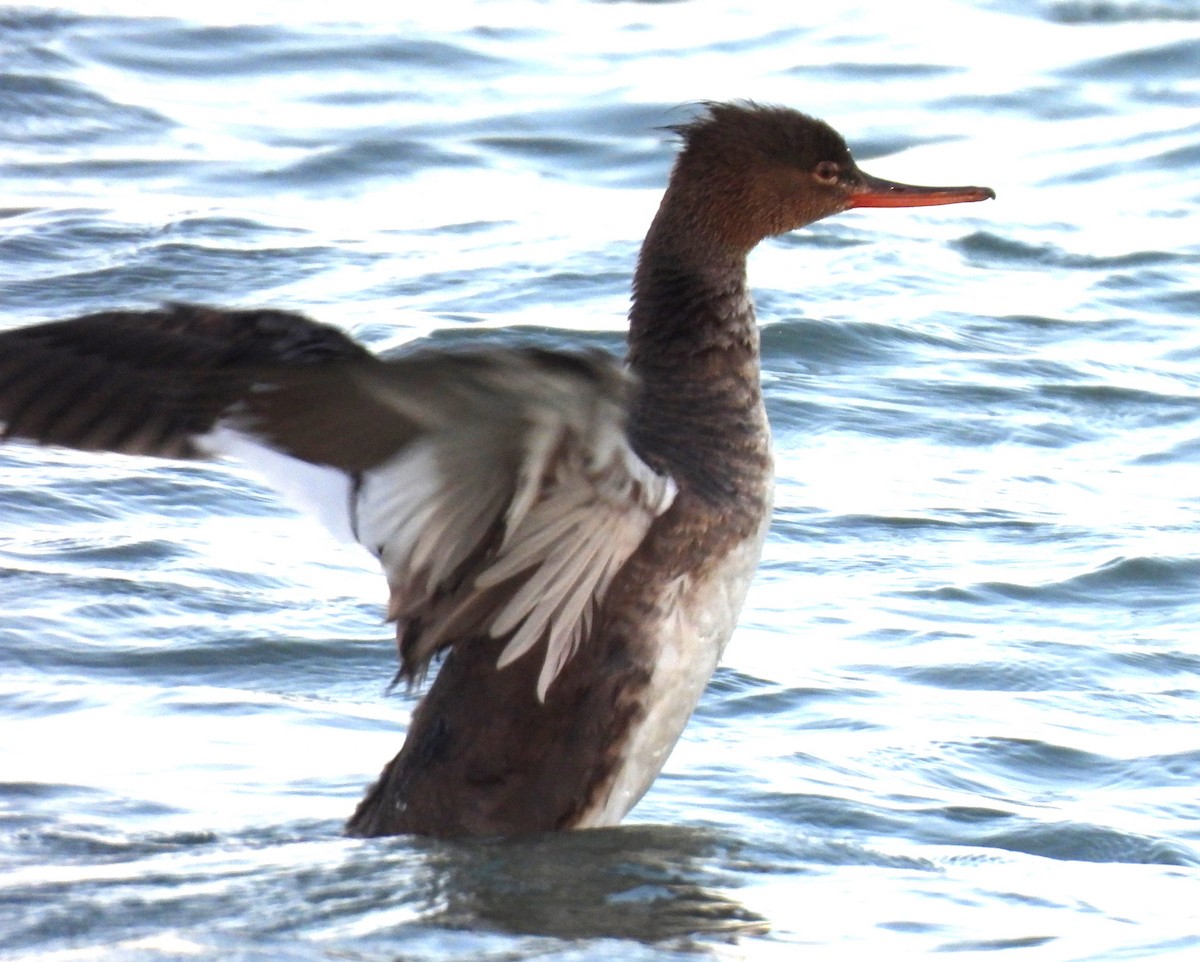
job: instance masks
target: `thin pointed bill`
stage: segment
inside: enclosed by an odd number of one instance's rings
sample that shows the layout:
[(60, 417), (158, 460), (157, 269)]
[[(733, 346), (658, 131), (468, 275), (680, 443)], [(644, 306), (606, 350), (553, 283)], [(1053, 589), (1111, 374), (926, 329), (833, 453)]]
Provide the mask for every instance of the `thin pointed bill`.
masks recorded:
[(848, 195), (850, 208), (869, 207), (907, 207), (932, 206), (972, 202), (995, 198), (995, 193), (991, 188), (971, 186), (951, 187), (933, 187), (909, 185), (876, 178), (860, 172), (861, 183), (850, 189)]

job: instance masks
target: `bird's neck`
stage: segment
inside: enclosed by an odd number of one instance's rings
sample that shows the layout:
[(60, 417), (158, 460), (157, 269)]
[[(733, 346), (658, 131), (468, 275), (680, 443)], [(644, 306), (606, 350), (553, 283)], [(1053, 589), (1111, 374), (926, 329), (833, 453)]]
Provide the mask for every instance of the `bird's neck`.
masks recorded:
[(702, 242), (679, 232), (679, 224), (664, 205), (648, 234), (636, 269), (629, 335), (629, 363), (640, 384), (631, 410), (630, 433), (635, 447), (658, 468), (693, 478), (696, 487), (720, 497), (732, 489), (734, 477), (744, 471), (758, 472), (769, 442), (760, 384), (759, 336), (746, 279), (745, 253)]
[(703, 369), (717, 361), (726, 366), (752, 361), (757, 373), (758, 341), (753, 305), (746, 281), (746, 259), (750, 246), (723, 242), (722, 220), (699, 192), (682, 184), (677, 170), (643, 242), (634, 279), (629, 335), (629, 364), (645, 380), (693, 378), (697, 364)]

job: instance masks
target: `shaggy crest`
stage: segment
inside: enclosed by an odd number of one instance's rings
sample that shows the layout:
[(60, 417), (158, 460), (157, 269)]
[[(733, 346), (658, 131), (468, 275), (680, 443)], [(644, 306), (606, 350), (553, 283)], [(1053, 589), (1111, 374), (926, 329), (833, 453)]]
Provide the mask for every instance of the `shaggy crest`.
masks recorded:
[(752, 157), (760, 164), (764, 158), (802, 169), (811, 169), (822, 161), (833, 161), (846, 165), (852, 165), (850, 152), (844, 140), (832, 127), (820, 120), (789, 108), (740, 101), (733, 103), (706, 103), (703, 113), (689, 121), (668, 128), (680, 137), (683, 145), (679, 157), (681, 164), (697, 159), (706, 164), (712, 164), (716, 158), (737, 161)]

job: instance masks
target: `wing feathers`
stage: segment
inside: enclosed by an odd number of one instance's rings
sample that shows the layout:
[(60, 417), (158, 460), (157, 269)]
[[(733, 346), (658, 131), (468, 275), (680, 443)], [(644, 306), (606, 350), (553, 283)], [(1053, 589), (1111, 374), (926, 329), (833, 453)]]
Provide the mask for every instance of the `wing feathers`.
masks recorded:
[(173, 457), (197, 457), (191, 438), (211, 430), (228, 407), (249, 391), (255, 369), (270, 365), (297, 368), (371, 359), (370, 353), (336, 329), (284, 311), (223, 311), (190, 305), (170, 305), (159, 310), (143, 312), (109, 312), (0, 332), (0, 419), (4, 424), (4, 435), (88, 450), (112, 450), (125, 453)]
[[(654, 519), (668, 509), (676, 492), (672, 481), (653, 473), (633, 452), (624, 435), (625, 397), (629, 381), (611, 360), (587, 359), (586, 377), (575, 366), (547, 367), (536, 355), (511, 352), (486, 362), (477, 358), (467, 377), (454, 382), (452, 403), (466, 407), (474, 431), (451, 419), (376, 472), (365, 472), (358, 508), (360, 540), (382, 546), (381, 558), (393, 589), (389, 612), (396, 620), (405, 673), (414, 677), (438, 649), (474, 635), (508, 639), (497, 663), (501, 669), (538, 647), (545, 646), (537, 694), (542, 697), (588, 632), (614, 576), (639, 546)], [(404, 387), (398, 383), (380, 392), (399, 399)]]
[(404, 673), (415, 677), (438, 649), (484, 637), (507, 639), (498, 663), (503, 667), (544, 645), (537, 694), (542, 698), (571, 656), (587, 638), (613, 579), (675, 497), (674, 483), (654, 473), (630, 448), (624, 426), (631, 379), (608, 354), (559, 354), (535, 349), (419, 354), (388, 360), (377, 358), (336, 329), (282, 311), (226, 311), (172, 304), (154, 312), (110, 312), (0, 333), (0, 439), (15, 437), (85, 449), (171, 457), (234, 456), (245, 459), (284, 492), (312, 509), (337, 536), (358, 541), (379, 557), (391, 587), (388, 615), (396, 620)]

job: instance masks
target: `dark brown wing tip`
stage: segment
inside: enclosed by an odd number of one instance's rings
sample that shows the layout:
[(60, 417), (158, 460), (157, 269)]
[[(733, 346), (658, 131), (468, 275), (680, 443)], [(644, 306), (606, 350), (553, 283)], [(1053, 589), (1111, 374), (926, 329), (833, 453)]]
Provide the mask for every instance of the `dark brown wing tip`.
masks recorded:
[(217, 418), (248, 391), (254, 371), (267, 367), (302, 367), (372, 358), (371, 353), (340, 330), (292, 312), (272, 309), (227, 310), (192, 304), (169, 304), (150, 311), (107, 311), (0, 332), (0, 436), (76, 448), (168, 457), (197, 457), (193, 439), (209, 430)]

